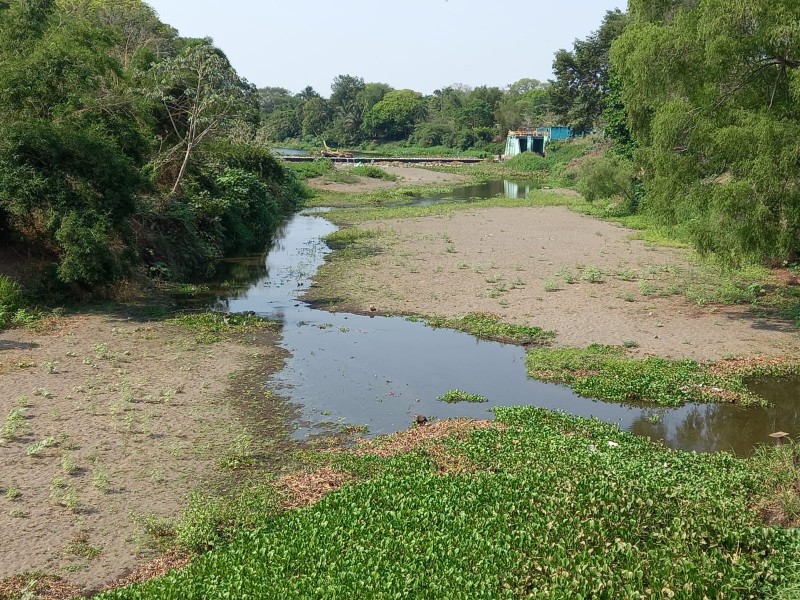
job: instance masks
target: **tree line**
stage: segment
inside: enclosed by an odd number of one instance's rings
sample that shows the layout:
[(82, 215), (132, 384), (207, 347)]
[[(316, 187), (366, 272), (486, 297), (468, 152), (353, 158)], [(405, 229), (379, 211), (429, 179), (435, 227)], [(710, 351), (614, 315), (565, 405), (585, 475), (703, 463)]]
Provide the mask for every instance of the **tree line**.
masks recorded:
[(400, 141), (424, 147), (442, 146), (460, 149), (493, 149), (510, 128), (555, 124), (550, 108), (549, 83), (528, 78), (519, 80), (504, 89), (488, 86), (471, 87), (464, 85), (446, 86), (427, 95), (408, 89), (396, 90), (386, 83), (366, 82), (363, 78), (351, 75), (341, 75), (334, 78), (329, 98), (324, 98), (310, 86), (295, 95), (285, 88), (267, 87), (258, 90), (260, 110), (263, 116), (265, 137), (277, 142), (291, 140), (317, 144), (322, 140), (335, 145), (351, 147), (371, 142), (383, 143)]
[(142, 263), (153, 275), (180, 279), (204, 274), (213, 261), (223, 256), (260, 249), (282, 215), (297, 204), (301, 189), (258, 137), (261, 117), (257, 89), (238, 75), (222, 51), (208, 39), (182, 38), (141, 0), (0, 0), (0, 167), (0, 246), (18, 249), (51, 265), (42, 280), (53, 292), (90, 290), (127, 276)]

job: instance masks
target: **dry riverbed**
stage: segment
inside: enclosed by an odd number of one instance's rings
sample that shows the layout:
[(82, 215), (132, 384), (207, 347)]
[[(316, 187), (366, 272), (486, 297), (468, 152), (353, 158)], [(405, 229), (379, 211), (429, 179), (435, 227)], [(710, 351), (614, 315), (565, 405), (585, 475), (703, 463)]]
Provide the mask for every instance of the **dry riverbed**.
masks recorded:
[(702, 290), (704, 273), (692, 263), (686, 250), (659, 247), (631, 238), (632, 230), (572, 212), (565, 207), (531, 207), (489, 208), (457, 211), (449, 215), (363, 222), (358, 229), (378, 231), (378, 235), (364, 242), (373, 248), (368, 257), (335, 259), (324, 266), (308, 298), (335, 310), (405, 314), (424, 314), (451, 317), (477, 312), (493, 313), (508, 322), (542, 327), (557, 332), (556, 345), (580, 348), (592, 343), (638, 345), (638, 352), (664, 356), (714, 360), (729, 355), (796, 353), (799, 341), (791, 323), (755, 317), (742, 307), (704, 306), (688, 301), (684, 293), (689, 286)]
[(3, 579), (19, 573), (37, 571), (62, 577), (75, 589), (97, 589), (126, 574), (132, 568), (155, 555), (147, 532), (157, 532), (160, 525), (179, 516), (191, 490), (206, 489), (234, 475), (223, 467), (225, 459), (241, 451), (241, 443), (251, 435), (243, 418), (249, 401), (257, 396), (266, 409), (260, 426), (269, 429), (277, 440), (285, 433), (281, 402), (264, 394), (258, 383), (283, 360), (275, 345), (276, 331), (268, 329), (211, 344), (176, 323), (140, 321), (123, 315), (91, 314), (56, 319), (41, 334), (21, 329), (0, 332), (0, 410), (6, 421), (0, 424), (5, 439), (0, 450), (0, 531), (4, 531), (0, 552), (0, 597), (4, 589)]

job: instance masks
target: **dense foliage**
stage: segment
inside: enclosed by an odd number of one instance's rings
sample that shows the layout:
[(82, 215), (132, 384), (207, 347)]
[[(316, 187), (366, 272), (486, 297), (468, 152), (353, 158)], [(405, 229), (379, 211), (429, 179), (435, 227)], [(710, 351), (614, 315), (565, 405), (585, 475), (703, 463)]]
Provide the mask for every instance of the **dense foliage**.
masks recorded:
[(800, 118), (800, 4), (792, 0), (774, 2), (709, 0), (637, 0), (630, 3), (630, 24), (612, 47), (612, 65), (620, 81), (619, 95), (633, 142), (639, 148), (635, 155), (643, 174), (647, 209), (665, 224), (685, 223), (698, 250), (711, 253), (730, 263), (754, 260), (793, 260), (800, 249)]
[(239, 77), (222, 52), (206, 39), (184, 39), (158, 20), (153, 10), (141, 1), (112, 2), (101, 0), (14, 0), (0, 3), (0, 146), (0, 244), (22, 245), (27, 253), (47, 258), (54, 266), (48, 280), (87, 290), (122, 278), (142, 261), (160, 276), (188, 277), (203, 272), (212, 260), (226, 254), (262, 248), (281, 214), (293, 205), (299, 193), (281, 166), (255, 136), (259, 118), (255, 88)]
[[(421, 449), (393, 458), (338, 455), (333, 464), (358, 476), (373, 474), (370, 480), (339, 490), (312, 507), (275, 514), (256, 493), (250, 501), (262, 517), (227, 543), (217, 545), (186, 568), (162, 578), (101, 596), (107, 598), (448, 598), (724, 598), (769, 597), (778, 589), (792, 587), (798, 536), (791, 530), (762, 526), (753, 504), (766, 491), (755, 464), (724, 453), (702, 454), (673, 451), (600, 422), (561, 415), (534, 408), (505, 408), (496, 410), (501, 427), (473, 431), (466, 439), (452, 439), (433, 455)], [(443, 465), (460, 465), (460, 472), (438, 472), (434, 457), (450, 456)], [(213, 527), (190, 528), (194, 533), (216, 537)], [(203, 525), (209, 522), (208, 510), (199, 512)], [(241, 509), (249, 504), (240, 498), (234, 502)]]
[(365, 82), (362, 78), (349, 75), (340, 75), (333, 80), (330, 98), (326, 99), (309, 87), (294, 95), (284, 88), (268, 87), (259, 90), (260, 107), (264, 117), (264, 136), (279, 143), (289, 140), (318, 144), (322, 140), (335, 145), (350, 146), (366, 146), (372, 143), (400, 142), (418, 147), (464, 150), (475, 149), (495, 153), (501, 150), (508, 129), (555, 124), (556, 117), (549, 112), (550, 90), (549, 84), (526, 78), (511, 84), (505, 89), (486, 86), (473, 88), (463, 85), (448, 86), (426, 96), (413, 90), (396, 90), (384, 83)]

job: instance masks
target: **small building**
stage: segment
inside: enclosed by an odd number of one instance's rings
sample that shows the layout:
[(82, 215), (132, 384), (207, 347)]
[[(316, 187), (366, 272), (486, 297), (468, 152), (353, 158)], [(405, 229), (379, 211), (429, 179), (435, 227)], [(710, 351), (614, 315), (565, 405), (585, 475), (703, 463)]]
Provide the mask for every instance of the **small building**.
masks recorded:
[(511, 157), (527, 151), (531, 151), (544, 156), (546, 144), (552, 140), (563, 140), (570, 139), (573, 135), (571, 128), (566, 126), (549, 126), (526, 130), (515, 130), (509, 131), (504, 156)]

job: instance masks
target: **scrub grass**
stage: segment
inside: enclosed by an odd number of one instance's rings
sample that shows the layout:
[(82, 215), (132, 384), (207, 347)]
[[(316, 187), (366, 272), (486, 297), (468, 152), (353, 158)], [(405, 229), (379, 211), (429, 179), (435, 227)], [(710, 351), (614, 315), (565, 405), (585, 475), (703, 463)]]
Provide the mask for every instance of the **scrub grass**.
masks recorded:
[(678, 406), (688, 402), (734, 402), (743, 405), (765, 405), (766, 401), (748, 390), (745, 381), (767, 376), (785, 377), (800, 374), (800, 362), (787, 359), (733, 359), (710, 363), (700, 363), (690, 360), (674, 360), (651, 356), (640, 358), (630, 357), (624, 347), (594, 344), (584, 348), (564, 348), (560, 349), (538, 348), (529, 350), (526, 361), (529, 376), (544, 381), (565, 384), (582, 396), (617, 402), (651, 402), (666, 406)]
[(488, 313), (472, 313), (464, 316), (455, 318), (433, 317), (424, 317), (427, 325), (434, 328), (448, 328), (466, 332), (478, 338), (488, 340), (525, 345), (530, 344), (545, 344), (555, 337), (555, 332), (546, 330), (536, 327), (505, 323), (499, 316)]
[(202, 344), (208, 344), (220, 341), (229, 335), (249, 333), (260, 330), (280, 327), (275, 323), (254, 315), (230, 313), (208, 312), (202, 313), (191, 313), (178, 316), (167, 320), (168, 323), (178, 325), (189, 331), (195, 332), (195, 342)]
[[(268, 507), (244, 504), (240, 510), (253, 511), (247, 526), (188, 565), (161, 578), (102, 594), (98, 598), (134, 599), (251, 598), (409, 598), (448, 599), (503, 598), (764, 598), (792, 590), (800, 583), (795, 563), (800, 541), (796, 531), (763, 525), (757, 504), (772, 491), (770, 478), (758, 473), (759, 461), (736, 458), (727, 453), (705, 454), (674, 451), (601, 422), (526, 407), (496, 409), (497, 424), (387, 459), (349, 454), (352, 469), (367, 479), (346, 485), (309, 507), (277, 513)], [(429, 455), (435, 448), (470, 467), (462, 473), (441, 474)]]

